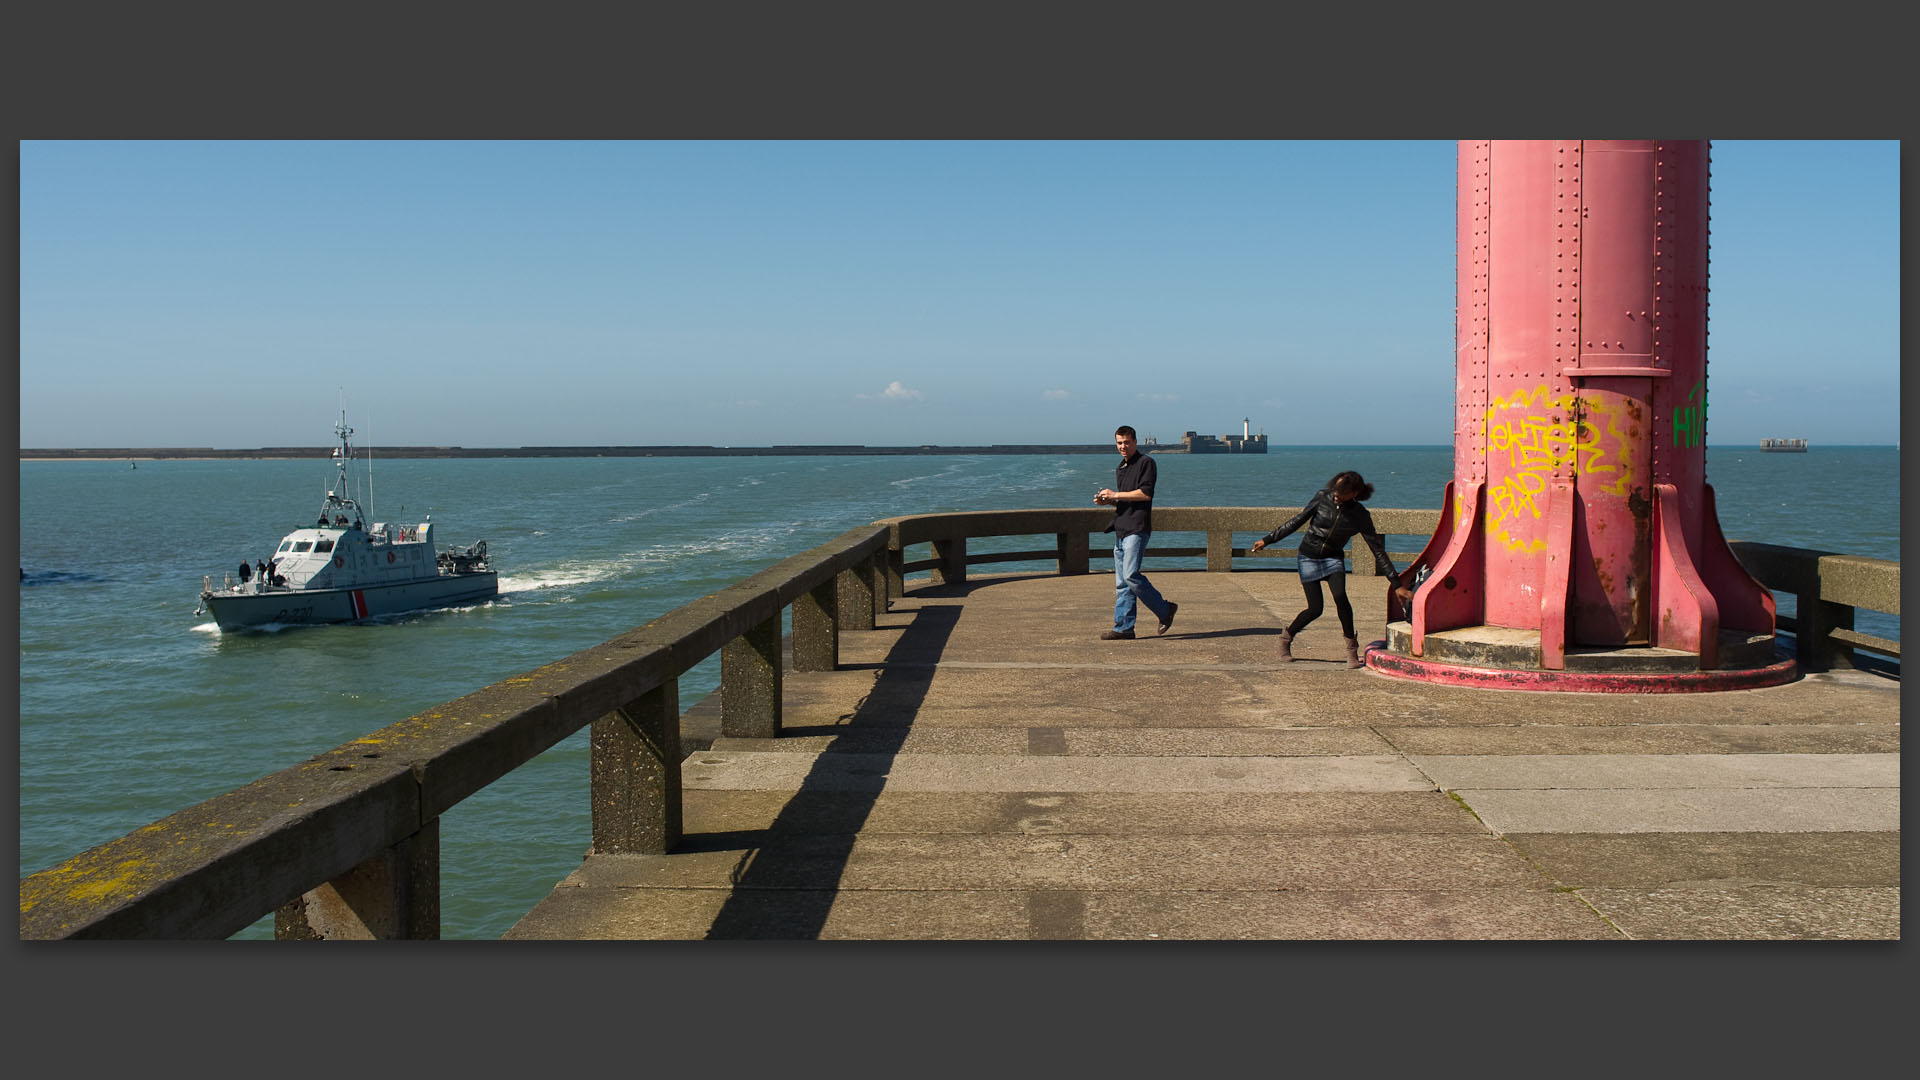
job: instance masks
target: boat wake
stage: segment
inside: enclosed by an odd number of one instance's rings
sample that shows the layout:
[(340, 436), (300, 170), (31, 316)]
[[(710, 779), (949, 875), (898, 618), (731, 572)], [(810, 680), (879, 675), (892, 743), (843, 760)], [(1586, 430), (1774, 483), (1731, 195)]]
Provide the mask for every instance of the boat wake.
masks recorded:
[(52, 571), (43, 571), (27, 572), (23, 570), (20, 582), (22, 586), (32, 586), (71, 583), (100, 582), (108, 579), (100, 575), (88, 572)]
[(974, 464), (970, 459), (957, 462), (938, 472), (903, 478), (891, 481), (889, 486), (898, 487), (908, 487), (924, 481), (947, 479), (959, 473)]

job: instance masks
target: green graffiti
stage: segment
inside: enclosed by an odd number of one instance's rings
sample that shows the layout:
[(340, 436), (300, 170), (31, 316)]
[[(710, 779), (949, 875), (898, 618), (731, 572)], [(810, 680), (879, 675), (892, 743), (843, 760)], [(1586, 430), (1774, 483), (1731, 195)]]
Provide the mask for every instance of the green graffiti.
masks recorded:
[[(1674, 408), (1671, 427), (1674, 447), (1698, 447), (1703, 443), (1706, 406), (1704, 379), (1697, 382), (1688, 396), (1689, 404)], [(1698, 398), (1698, 404), (1690, 404)]]

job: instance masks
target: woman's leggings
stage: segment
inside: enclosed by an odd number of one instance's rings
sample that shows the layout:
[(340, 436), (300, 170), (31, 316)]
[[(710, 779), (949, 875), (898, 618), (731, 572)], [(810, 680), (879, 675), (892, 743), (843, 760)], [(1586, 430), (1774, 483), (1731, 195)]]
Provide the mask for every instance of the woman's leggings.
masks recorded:
[[(1336, 611), (1344, 637), (1351, 638), (1356, 636), (1353, 619), (1353, 611), (1345, 590), (1344, 581), (1345, 571), (1338, 571), (1323, 579), (1333, 596)], [(1296, 635), (1323, 613), (1324, 606), (1320, 581), (1302, 582), (1308, 606), (1296, 615), (1287, 628), (1289, 633)]]

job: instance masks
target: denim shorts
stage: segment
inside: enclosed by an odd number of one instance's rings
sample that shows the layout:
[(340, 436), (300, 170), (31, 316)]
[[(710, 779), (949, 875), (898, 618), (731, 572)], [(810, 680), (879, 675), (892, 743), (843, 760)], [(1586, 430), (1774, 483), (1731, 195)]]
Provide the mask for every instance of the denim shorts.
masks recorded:
[(1314, 558), (1302, 556), (1297, 559), (1300, 579), (1304, 583), (1322, 580), (1336, 573), (1344, 573), (1344, 558), (1340, 556), (1325, 558)]

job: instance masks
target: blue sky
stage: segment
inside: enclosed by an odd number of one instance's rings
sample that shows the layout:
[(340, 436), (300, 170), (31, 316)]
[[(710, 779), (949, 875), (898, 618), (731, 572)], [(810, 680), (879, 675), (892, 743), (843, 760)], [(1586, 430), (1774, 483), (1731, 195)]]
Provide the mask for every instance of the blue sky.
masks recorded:
[[(20, 446), (324, 446), (343, 400), (362, 442), (377, 445), (1104, 443), (1118, 422), (1162, 439), (1240, 431), (1243, 416), (1278, 444), (1447, 443), (1451, 440), (1455, 143), (1454, 142), (480, 142), (27, 142), (20, 145)], [(1898, 442), (1899, 143), (1715, 141), (1712, 154), (1709, 446), (1796, 435), (1824, 444)]]

